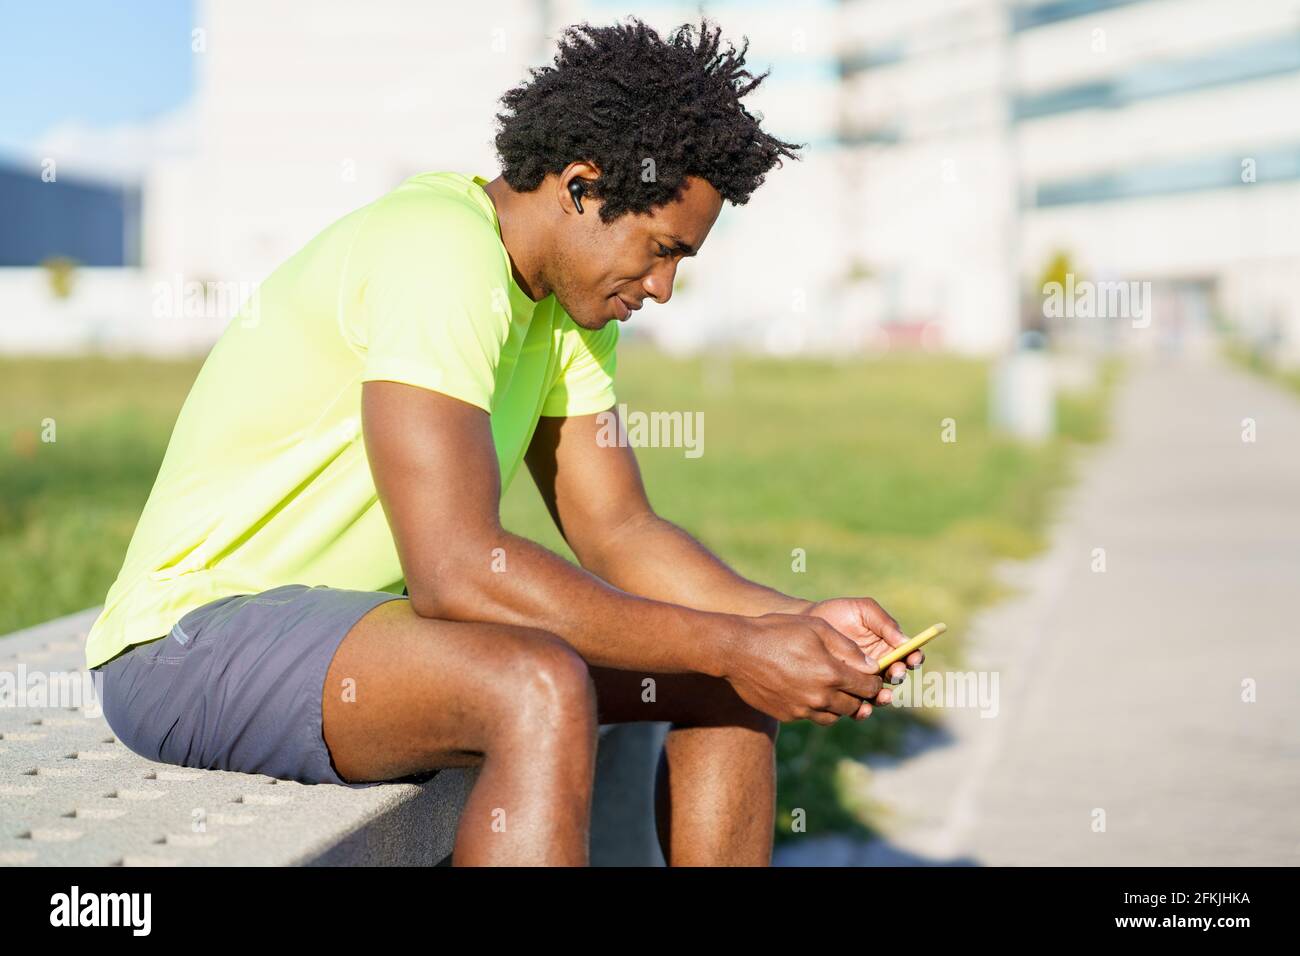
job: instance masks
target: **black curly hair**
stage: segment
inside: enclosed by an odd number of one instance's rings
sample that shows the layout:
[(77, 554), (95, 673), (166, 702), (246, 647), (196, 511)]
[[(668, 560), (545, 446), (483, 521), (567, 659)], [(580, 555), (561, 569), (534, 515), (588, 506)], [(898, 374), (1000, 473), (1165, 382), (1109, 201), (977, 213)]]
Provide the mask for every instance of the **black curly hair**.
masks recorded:
[[(553, 65), (530, 69), (531, 80), (504, 93), (495, 142), (505, 180), (515, 191), (532, 192), (549, 173), (560, 173), (573, 161), (591, 162), (602, 171), (598, 180), (589, 182), (586, 194), (603, 201), (600, 216), (606, 224), (629, 212), (645, 212), (674, 200), (687, 176), (703, 177), (731, 204), (743, 206), (771, 168), (804, 144), (787, 143), (764, 132), (740, 101), (770, 73), (754, 76), (743, 67), (748, 38), (740, 50), (720, 51), (720, 30), (702, 15), (698, 35), (689, 22), (674, 29), (666, 41), (636, 16), (613, 26), (574, 25), (564, 29)], [(653, 160), (653, 177), (646, 181), (647, 160)]]

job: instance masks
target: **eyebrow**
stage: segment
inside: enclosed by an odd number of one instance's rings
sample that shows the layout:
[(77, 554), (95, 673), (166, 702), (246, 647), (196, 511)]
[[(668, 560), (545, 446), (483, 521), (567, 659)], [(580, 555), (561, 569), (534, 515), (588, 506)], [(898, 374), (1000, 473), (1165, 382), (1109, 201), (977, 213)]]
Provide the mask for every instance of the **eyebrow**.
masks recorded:
[(680, 252), (687, 257), (695, 256), (697, 252), (693, 246), (685, 242), (675, 235), (670, 235), (669, 239), (676, 243), (675, 251)]

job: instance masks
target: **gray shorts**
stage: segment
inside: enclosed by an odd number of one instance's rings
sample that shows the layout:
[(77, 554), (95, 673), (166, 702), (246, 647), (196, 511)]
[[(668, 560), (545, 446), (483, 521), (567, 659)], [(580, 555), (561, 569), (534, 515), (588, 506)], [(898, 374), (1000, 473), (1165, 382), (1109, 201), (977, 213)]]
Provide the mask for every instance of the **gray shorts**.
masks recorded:
[[(293, 584), (258, 593), (223, 597), (184, 614), (166, 637), (137, 645), (93, 670), (102, 675), (102, 712), (112, 731), (126, 747), (147, 759), (181, 766), (253, 773), (306, 783), (331, 783), (360, 789), (398, 780), (348, 783), (335, 770), (322, 731), (322, 701), (325, 677), (336, 650), (350, 629), (372, 608), (404, 595)], [(425, 782), (437, 770), (400, 778), (400, 782)]]

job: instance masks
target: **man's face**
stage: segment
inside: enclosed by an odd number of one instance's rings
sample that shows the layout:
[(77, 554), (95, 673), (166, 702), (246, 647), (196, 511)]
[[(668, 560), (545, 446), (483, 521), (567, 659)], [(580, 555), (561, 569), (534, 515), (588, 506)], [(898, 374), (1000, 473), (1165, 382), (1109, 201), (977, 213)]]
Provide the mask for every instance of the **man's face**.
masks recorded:
[(600, 201), (583, 196), (583, 215), (570, 203), (548, 282), (559, 303), (580, 327), (599, 330), (611, 320), (625, 320), (648, 298), (664, 305), (671, 296), (679, 260), (698, 252), (722, 208), (722, 197), (712, 185), (700, 177), (688, 177), (677, 200), (644, 214), (628, 213), (607, 226), (599, 218)]

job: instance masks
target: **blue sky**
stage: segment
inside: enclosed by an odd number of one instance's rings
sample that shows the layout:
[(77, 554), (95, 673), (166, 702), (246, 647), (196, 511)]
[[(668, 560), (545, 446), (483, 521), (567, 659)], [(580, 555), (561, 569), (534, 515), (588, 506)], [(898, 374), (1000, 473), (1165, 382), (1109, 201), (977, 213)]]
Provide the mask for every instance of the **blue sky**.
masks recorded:
[(123, 0), (117, 3), (87, 0), (0, 0), (0, 151), (8, 152), (29, 142), (57, 124), (75, 120), (97, 127), (142, 121), (178, 106), (190, 98), (194, 86), (190, 35), (194, 13), (190, 0)]

